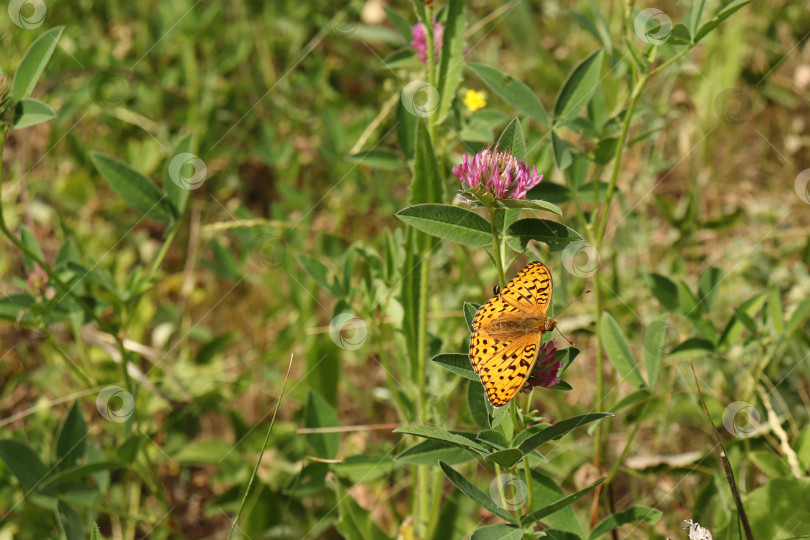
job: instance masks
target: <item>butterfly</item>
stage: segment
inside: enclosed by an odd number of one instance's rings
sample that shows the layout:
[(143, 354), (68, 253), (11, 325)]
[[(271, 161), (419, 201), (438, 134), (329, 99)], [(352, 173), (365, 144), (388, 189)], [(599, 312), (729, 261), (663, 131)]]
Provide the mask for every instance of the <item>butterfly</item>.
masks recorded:
[(490, 403), (495, 407), (501, 407), (510, 401), (524, 386), (537, 360), (543, 332), (553, 330), (557, 323), (553, 318), (545, 316), (550, 305), (553, 286), (551, 272), (542, 262), (532, 262), (526, 266), (501, 290), (480, 307), (473, 318), (473, 331), (470, 341), (469, 358), (485, 389)]

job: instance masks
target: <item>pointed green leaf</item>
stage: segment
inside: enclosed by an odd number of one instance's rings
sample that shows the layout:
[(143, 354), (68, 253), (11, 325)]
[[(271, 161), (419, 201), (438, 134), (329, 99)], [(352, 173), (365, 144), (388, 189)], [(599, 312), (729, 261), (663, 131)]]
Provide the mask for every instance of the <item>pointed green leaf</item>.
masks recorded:
[(478, 309), (480, 308), (480, 304), (471, 303), (469, 302), (464, 302), (463, 307), (463, 311), (466, 323), (470, 332), (473, 332), (474, 330), (472, 322)]
[(804, 299), (797, 307), (791, 316), (786, 326), (785, 333), (786, 336), (791, 336), (810, 315), (810, 299)]
[[(549, 202), (542, 200), (509, 199), (499, 200), (497, 205), (512, 209), (528, 209), (549, 211), (562, 217), (562, 210), (557, 206)], [(515, 218), (519, 217), (519, 213)]]
[(410, 204), (431, 203), (441, 202), (443, 195), (442, 181), (437, 162), (426, 126), (424, 122), (418, 121), (416, 128), (415, 151), (413, 179), (411, 185)]
[(114, 192), (129, 206), (140, 213), (157, 220), (167, 222), (173, 219), (171, 206), (164, 196), (151, 180), (121, 161), (97, 152), (92, 152), (91, 158), (97, 170), (108, 183)]
[(514, 517), (506, 510), (495, 504), (491, 497), (469, 482), (466, 478), (444, 462), (440, 462), (440, 466), (449, 480), (461, 491), (480, 506), (488, 510), (494, 514), (511, 523), (517, 524)]
[(665, 315), (650, 322), (644, 333), (644, 360), (650, 387), (653, 392), (655, 390), (660, 364), (668, 337), (667, 334), (670, 330), (674, 331), (674, 328), (666, 323), (667, 316)]
[(466, 22), (465, 15), (465, 0), (450, 0), (445, 24), (443, 42), (438, 70), (439, 92), (439, 100), (437, 112), (433, 119), (434, 124), (441, 124), (446, 118), (459, 86), (463, 78)]
[(14, 118), (13, 129), (21, 129), (48, 121), (56, 116), (54, 112), (49, 106), (42, 102), (32, 98), (24, 98), (15, 104), (15, 114)]
[(581, 236), (573, 230), (560, 223), (542, 219), (527, 218), (517, 221), (508, 228), (505, 241), (514, 250), (520, 252), (524, 250), (532, 239), (547, 244), (552, 252), (561, 251), (570, 243), (582, 240)]
[(341, 289), (336, 282), (336, 278), (328, 268), (320, 260), (303, 253), (297, 255), (298, 261), (304, 268), (307, 273), (319, 286), (328, 291), (334, 296), (338, 298), (343, 296)]
[(698, 42), (731, 15), (743, 7), (751, 2), (751, 0), (735, 0), (722, 8), (707, 22), (699, 29), (693, 40), (694, 44)]
[(769, 319), (776, 334), (780, 335), (784, 333), (784, 316), (780, 292), (778, 287), (775, 282), (771, 282), (770, 293), (768, 301), (768, 307)]
[(487, 460), (508, 468), (513, 466), (521, 460), (524, 454), (517, 448), (508, 448), (491, 453), (484, 458)]
[(469, 67), (499, 96), (506, 102), (534, 119), (544, 126), (549, 127), (549, 120), (546, 112), (541, 102), (530, 88), (522, 82), (492, 67), (481, 64), (469, 63)]
[(479, 247), (491, 245), (492, 241), (492, 235), (491, 226), (488, 221), (474, 212), (460, 207), (440, 204), (418, 204), (403, 209), (395, 214), (398, 218), (415, 228), (430, 235), (471, 247)]
[(403, 433), (441, 441), (463, 448), (477, 451), (483, 454), (487, 454), (488, 450), (483, 446), (476, 442), (461, 435), (455, 434), (443, 429), (431, 426), (403, 426), (392, 430), (396, 433)]
[(444, 353), (434, 357), (432, 361), (449, 371), (476, 382), (480, 382), (479, 377), (473, 369), (468, 355), (459, 353)]
[(59, 522), (67, 540), (85, 540), (86, 538), (82, 520), (74, 508), (61, 499), (57, 504), (57, 511)]
[(613, 317), (607, 312), (603, 312), (602, 317), (602, 342), (609, 359), (614, 367), (626, 382), (637, 389), (646, 388), (647, 386), (641, 375), (635, 358), (631, 351), (624, 335), (620, 327)]
[(588, 538), (590, 540), (595, 540), (605, 534), (622, 525), (638, 521), (642, 521), (653, 525), (659, 521), (662, 515), (661, 511), (656, 509), (642, 506), (636, 506), (626, 510), (612, 515), (600, 522), (591, 532)]
[[(44, 260), (44, 254), (34, 234), (26, 227), (22, 225), (20, 235), (21, 242), (30, 250), (34, 253), (39, 260)], [(24, 267), (29, 271), (33, 270), (37, 264), (33, 258), (29, 257), (27, 253), (23, 253)]]
[[(309, 392), (305, 420), (305, 426), (308, 428), (317, 428), (336, 427), (340, 425), (335, 409), (315, 391), (311, 390)], [(307, 433), (305, 436), (317, 457), (328, 459), (335, 459), (338, 453), (340, 442), (340, 433)]]
[(558, 169), (563, 170), (567, 169), (573, 163), (573, 158), (568, 146), (567, 142), (560, 138), (556, 130), (552, 129), (551, 133), (552, 147), (556, 164)]
[(490, 525), (478, 529), (473, 532), (471, 536), (471, 540), (521, 540), (523, 537), (523, 530), (512, 525), (500, 524)]
[(97, 523), (94, 522), (91, 534), (90, 540), (102, 540), (102, 538)]
[(397, 29), (405, 40), (409, 42), (412, 38), (411, 27), (410, 23), (397, 12), (387, 7), (383, 7), (384, 11), (392, 23)]
[(718, 268), (712, 267), (703, 272), (699, 279), (698, 292), (698, 300), (700, 305), (699, 309), (706, 313), (710, 311), (719, 293), (719, 286), (723, 279), (723, 271)]
[(56, 455), (59, 469), (64, 470), (69, 468), (76, 464), (76, 462), (84, 457), (86, 448), (87, 430), (87, 425), (82, 413), (79, 401), (75, 401), (69, 412), (67, 417), (61, 428), (58, 439), (56, 449)]
[(687, 26), (690, 36), (695, 36), (700, 24), (704, 8), (705, 8), (706, 0), (694, 0), (686, 17)]
[(27, 491), (39, 488), (40, 483), (48, 476), (49, 472), (38, 456), (25, 444), (12, 440), (0, 440), (0, 457), (14, 476), (17, 478), (23, 488)]
[(49, 30), (34, 41), (26, 52), (15, 73), (12, 85), (12, 97), (15, 102), (19, 101), (31, 94), (35, 87), (44, 69), (48, 63), (65, 26), (58, 26)]
[(439, 440), (429, 439), (405, 450), (396, 457), (395, 461), (402, 463), (416, 465), (438, 466), (438, 461), (443, 461), (451, 465), (465, 463), (477, 458), (480, 458), (480, 454)]
[(589, 486), (573, 494), (563, 498), (532, 513), (523, 517), (521, 521), (523, 525), (539, 522), (543, 518), (572, 504), (600, 485), (607, 478), (601, 478)]
[(390, 540), (371, 518), (371, 512), (363, 508), (356, 502), (352, 496), (341, 487), (338, 487), (337, 491), (339, 519), (335, 525), (337, 529), (346, 540)]
[(560, 437), (575, 429), (604, 418), (613, 416), (613, 413), (590, 413), (563, 420), (554, 425), (543, 430), (530, 437), (520, 444), (519, 448), (524, 454), (528, 454), (537, 448), (553, 439)]
[(647, 274), (649, 286), (652, 293), (665, 309), (673, 313), (677, 311), (680, 306), (679, 292), (677, 285), (666, 277), (655, 273)]
[(602, 49), (599, 49), (574, 68), (563, 85), (560, 93), (556, 99), (554, 109), (555, 123), (563, 123), (576, 117), (582, 109), (586, 107), (598, 85), (604, 53)]
[(516, 158), (518, 162), (526, 162), (527, 158), (527, 150), (522, 127), (518, 118), (513, 118), (500, 135), (496, 144), (496, 150), (500, 152), (506, 152), (510, 153)]
[(681, 358), (699, 356), (712, 353), (715, 349), (714, 344), (710, 341), (699, 338), (689, 338), (677, 346), (669, 353), (668, 357), (673, 358)]

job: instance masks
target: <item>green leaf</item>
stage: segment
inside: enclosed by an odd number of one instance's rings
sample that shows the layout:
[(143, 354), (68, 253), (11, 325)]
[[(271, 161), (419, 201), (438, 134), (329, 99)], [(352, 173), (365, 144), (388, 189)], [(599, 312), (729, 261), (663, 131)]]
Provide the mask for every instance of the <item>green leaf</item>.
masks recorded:
[(424, 233), (464, 245), (472, 247), (481, 247), (491, 245), (492, 241), (492, 235), (491, 226), (487, 220), (474, 212), (460, 207), (440, 204), (418, 204), (403, 209), (395, 214), (401, 220)]
[(537, 448), (553, 439), (560, 437), (575, 429), (604, 418), (613, 416), (613, 413), (590, 413), (563, 420), (554, 425), (543, 430), (525, 440), (519, 447), (524, 454), (528, 454)]
[[(20, 235), (21, 242), (36, 255), (39, 260), (44, 260), (44, 254), (34, 234), (26, 227), (22, 225)], [(27, 271), (33, 270), (37, 264), (33, 258), (29, 257), (27, 253), (23, 253), (24, 265)]]
[(465, 61), (465, 31), (466, 27), (465, 10), (465, 0), (450, 0), (445, 23), (443, 42), (438, 70), (439, 101), (437, 111), (433, 119), (433, 124), (441, 124), (446, 118), (459, 86), (463, 79), (463, 72)]
[(443, 195), (442, 182), (437, 162), (426, 126), (424, 122), (419, 121), (416, 126), (415, 151), (413, 179), (411, 185), (410, 204), (414, 205), (422, 203), (432, 203), (441, 202)]
[[(738, 343), (744, 330), (744, 326), (735, 313), (724, 329), (718, 343), (728, 346)], [(740, 304), (738, 308), (750, 317), (754, 317), (764, 304), (767, 298), (765, 293), (760, 293)], [(790, 324), (788, 324), (788, 336), (790, 332)], [(715, 348), (712, 344), (712, 350)]]
[[(318, 394), (312, 390), (309, 390), (305, 419), (305, 426), (308, 428), (313, 428), (336, 427), (340, 425), (337, 415), (331, 405)], [(339, 451), (340, 439), (340, 433), (307, 433), (305, 436), (317, 457), (328, 459), (335, 459)]]
[(97, 523), (94, 522), (91, 532), (90, 540), (102, 540), (102, 538)]
[(48, 63), (65, 26), (58, 26), (47, 31), (34, 41), (26, 52), (15, 73), (12, 85), (12, 98), (16, 102), (28, 97), (34, 89), (44, 69)]
[(556, 354), (556, 358), (558, 362), (561, 362), (562, 366), (558, 374), (560, 376), (568, 369), (580, 352), (579, 348), (573, 347), (569, 347), (564, 349), (559, 349)]
[(721, 9), (707, 22), (702, 26), (694, 36), (693, 42), (697, 43), (726, 19), (743, 7), (751, 2), (751, 0), (735, 0), (730, 3)]
[(677, 285), (666, 277), (655, 273), (647, 274), (647, 279), (651, 292), (664, 308), (673, 313), (677, 311), (680, 306), (679, 294)]
[(611, 408), (611, 412), (615, 413), (622, 409), (643, 401), (649, 398), (653, 395), (651, 391), (646, 389), (640, 389), (628, 395), (623, 398)]
[(492, 67), (481, 64), (469, 63), (469, 67), (499, 96), (505, 101), (531, 117), (544, 126), (549, 127), (549, 120), (546, 112), (541, 102), (530, 88), (520, 81)]
[(507, 230), (506, 243), (516, 251), (521, 252), (526, 248), (531, 240), (535, 240), (547, 244), (552, 252), (561, 251), (570, 243), (582, 240), (581, 236), (573, 230), (560, 223), (542, 219), (529, 218), (516, 221)]
[(392, 430), (396, 433), (403, 433), (441, 441), (466, 449), (475, 450), (485, 455), (490, 452), (483, 446), (474, 441), (462, 436), (437, 427), (427, 426), (403, 426)]
[(57, 504), (57, 515), (61, 527), (67, 540), (85, 540), (85, 533), (82, 521), (75, 509), (64, 501), (59, 500)]
[(129, 206), (142, 214), (163, 222), (168, 222), (173, 219), (172, 208), (165, 197), (151, 180), (121, 161), (97, 152), (91, 152), (91, 159), (99, 173), (108, 183), (114, 192)]
[(671, 351), (668, 356), (671, 358), (676, 358), (700, 356), (714, 352), (715, 348), (714, 344), (709, 340), (698, 338), (689, 338), (680, 344)]
[(466, 449), (451, 445), (443, 441), (429, 439), (407, 449), (398, 455), (395, 460), (402, 463), (416, 465), (438, 466), (438, 461), (443, 461), (451, 465), (465, 463), (481, 456), (477, 453)]
[[(0, 319), (4, 319), (10, 321), (17, 321), (20, 316), (20, 312), (29, 308), (37, 302), (30, 294), (17, 294), (1, 298), (0, 299)], [(25, 322), (25, 318), (24, 318), (19, 322)]]
[(478, 529), (473, 532), (471, 536), (471, 540), (521, 540), (523, 537), (523, 530), (512, 525), (500, 524), (490, 525)]
[(524, 454), (517, 448), (507, 448), (491, 453), (484, 458), (487, 460), (508, 468), (513, 466), (521, 460)]
[(518, 118), (514, 118), (501, 133), (496, 144), (496, 151), (511, 153), (519, 162), (527, 162), (527, 150), (523, 131), (520, 122)]
[(481, 507), (486, 509), (505, 520), (516, 525), (518, 524), (513, 516), (506, 510), (496, 505), (490, 496), (479, 489), (467, 480), (466, 478), (444, 462), (439, 462), (440, 466), (447, 477), (456, 487)]
[(573, 163), (573, 158), (566, 141), (560, 138), (556, 130), (552, 129), (551, 134), (552, 148), (554, 155), (556, 165), (558, 169), (563, 170), (567, 169)]
[(49, 106), (42, 102), (32, 98), (24, 98), (15, 104), (15, 111), (13, 129), (21, 129), (48, 121), (56, 116), (54, 112)]
[(67, 417), (61, 428), (57, 442), (56, 449), (56, 455), (58, 462), (58, 466), (60, 470), (65, 470), (75, 465), (78, 460), (84, 457), (86, 449), (87, 429), (87, 425), (82, 413), (79, 401), (75, 401), (69, 412)]
[[(771, 479), (762, 486), (747, 492), (744, 500), (746, 513), (752, 532), (752, 537), (756, 539), (790, 539), (807, 538), (810, 533), (810, 513), (805, 510), (804, 502), (810, 492), (810, 479), (806, 478)], [(737, 519), (732, 519), (724, 529), (711, 531), (716, 539), (736, 538), (745, 538), (739, 531)]]
[(397, 12), (387, 7), (383, 7), (384, 11), (390, 20), (400, 33), (406, 42), (411, 41), (412, 37), (410, 23)]
[(467, 384), (467, 403), (470, 414), (478, 428), (482, 430), (489, 429), (489, 410), (487, 406), (488, 401), (484, 389), (482, 385), (474, 383)]
[(506, 199), (498, 201), (498, 205), (501, 206), (512, 209), (529, 209), (549, 211), (562, 217), (562, 209), (551, 203), (543, 200)]
[(566, 80), (555, 102), (554, 108), (555, 124), (567, 122), (577, 116), (582, 109), (586, 107), (598, 85), (604, 53), (602, 49), (599, 49), (574, 68)]
[(449, 371), (476, 382), (480, 382), (479, 377), (473, 369), (468, 355), (460, 353), (444, 353), (434, 357), (432, 361)]
[(472, 332), (474, 331), (473, 324), (473, 320), (477, 311), (480, 307), (480, 304), (477, 304), (468, 302), (464, 302), (463, 307), (463, 312), (468, 329)]
[(327, 290), (335, 297), (340, 298), (344, 295), (339, 286), (336, 282), (336, 278), (331, 272), (320, 260), (300, 252), (297, 256), (298, 261), (313, 280), (321, 287)]
[(706, 0), (694, 0), (686, 17), (686, 21), (690, 36), (695, 36), (699, 26), (705, 6)]
[(768, 301), (768, 311), (771, 324), (774, 330), (777, 335), (783, 335), (785, 326), (784, 323), (784, 316), (780, 292), (778, 287), (775, 282), (772, 282), (770, 288), (770, 293)]
[(165, 165), (163, 177), (163, 185), (164, 191), (169, 202), (175, 210), (178, 216), (183, 214), (190, 192), (191, 183), (184, 185), (180, 177), (180, 169), (175, 174), (177, 179), (172, 179), (170, 171), (170, 165), (173, 159), (182, 154), (192, 154), (194, 147), (194, 134), (190, 133), (180, 140), (175, 148), (172, 156)]
[(638, 521), (642, 521), (653, 525), (659, 521), (662, 515), (661, 511), (656, 509), (642, 506), (636, 506), (612, 515), (601, 521), (591, 532), (588, 538), (590, 540), (594, 540), (622, 525)]
[(404, 103), (400, 98), (396, 112), (396, 122), (395, 129), (398, 146), (408, 160), (414, 159), (415, 150), (415, 141), (417, 125), (420, 121), (419, 117), (409, 112)]
[(348, 155), (346, 159), (351, 162), (370, 167), (385, 170), (398, 170), (407, 166), (406, 162), (402, 160), (398, 153), (387, 149), (373, 149), (362, 152), (356, 154)]
[(691, 44), (692, 40), (689, 29), (683, 24), (679, 23), (673, 27), (669, 35), (666, 39), (666, 43), (672, 45), (686, 45)]
[(624, 335), (618, 324), (609, 312), (603, 312), (602, 317), (602, 342), (609, 359), (614, 367), (624, 380), (636, 389), (646, 388), (647, 386), (640, 374), (636, 360), (631, 351)]
[(666, 323), (666, 314), (650, 322), (644, 333), (644, 360), (648, 378), (648, 382), (652, 391), (655, 390), (660, 364), (667, 338), (667, 333), (669, 329), (675, 329)]
[(589, 486), (573, 494), (558, 500), (551, 504), (544, 507), (525, 516), (521, 519), (521, 523), (525, 525), (538, 522), (543, 518), (559, 510), (572, 504), (600, 485), (607, 478), (601, 478)]
[(27, 491), (39, 488), (39, 484), (48, 477), (49, 472), (38, 456), (25, 444), (12, 440), (0, 440), (0, 457), (14, 476), (17, 478), (23, 488)]
[(698, 288), (698, 299), (701, 311), (708, 313), (713, 305), (719, 292), (719, 285), (723, 278), (723, 272), (720, 268), (711, 267), (702, 273), (699, 279)]
[(784, 460), (767, 451), (750, 451), (747, 456), (755, 466), (769, 478), (791, 478), (792, 474), (789, 466)]
[(807, 318), (810, 313), (810, 299), (804, 299), (796, 308), (790, 318), (786, 326), (785, 336), (791, 336)]

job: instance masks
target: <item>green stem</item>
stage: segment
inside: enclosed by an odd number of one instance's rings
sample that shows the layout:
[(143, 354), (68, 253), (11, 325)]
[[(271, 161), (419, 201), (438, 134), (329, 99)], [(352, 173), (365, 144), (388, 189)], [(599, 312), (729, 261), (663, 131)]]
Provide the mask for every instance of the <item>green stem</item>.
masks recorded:
[[(423, 418), (425, 410), (426, 366), (427, 354), (427, 312), (430, 265), (429, 253), (426, 253), (420, 266), (420, 278), (417, 347), (417, 386), (419, 394), (418, 401), (419, 418)], [(420, 465), (417, 471), (418, 479), (418, 511), (419, 519), (417, 523), (418, 538), (425, 538), (429, 529), (430, 515), (429, 482), (429, 475), (428, 466)]]
[(503, 289), (506, 285), (505, 271), (502, 260), (502, 241), (500, 236), (500, 232), (498, 228), (498, 222), (497, 218), (499, 209), (493, 208), (490, 211), (490, 218), (493, 240), (492, 247), (495, 264), (498, 274), (500, 288)]
[[(433, 29), (432, 10), (429, 6), (425, 6), (425, 31), (427, 51), (426, 52), (428, 83), (431, 88), (438, 90), (436, 87), (435, 60)], [(433, 117), (436, 110), (432, 108), (427, 119), (428, 123), (428, 131), (430, 136), (430, 140), (435, 143), (437, 139), (436, 127), (433, 121)]]

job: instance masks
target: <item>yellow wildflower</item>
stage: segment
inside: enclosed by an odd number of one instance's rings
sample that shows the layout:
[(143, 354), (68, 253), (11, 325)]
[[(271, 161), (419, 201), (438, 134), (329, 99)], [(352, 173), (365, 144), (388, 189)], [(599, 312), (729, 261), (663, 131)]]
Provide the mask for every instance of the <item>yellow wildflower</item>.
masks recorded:
[(486, 100), (484, 94), (480, 92), (471, 89), (466, 92), (463, 101), (464, 105), (471, 111), (473, 112), (486, 106)]

